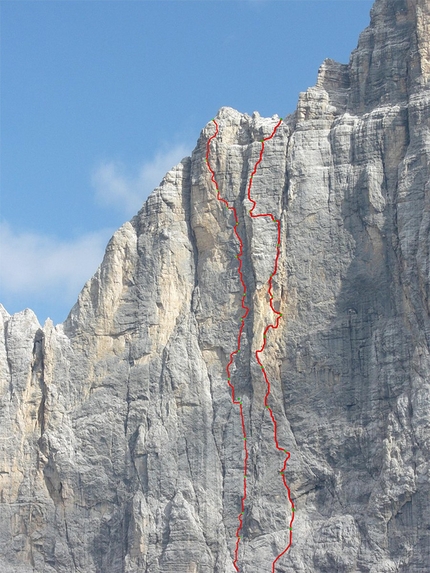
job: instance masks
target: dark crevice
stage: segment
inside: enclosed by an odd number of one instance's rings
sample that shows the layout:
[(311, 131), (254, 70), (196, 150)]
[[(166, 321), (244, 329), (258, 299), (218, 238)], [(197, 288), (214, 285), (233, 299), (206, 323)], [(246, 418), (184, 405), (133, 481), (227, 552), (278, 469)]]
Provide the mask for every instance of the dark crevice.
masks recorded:
[(33, 384), (38, 384), (41, 392), (41, 398), (38, 410), (37, 418), (40, 429), (40, 433), (42, 436), (45, 430), (46, 406), (47, 390), (44, 377), (45, 367), (44, 363), (45, 345), (45, 337), (42, 329), (38, 329), (35, 334), (33, 349), (33, 355), (31, 369)]
[(9, 376), (9, 387), (10, 401), (12, 401), (14, 393), (13, 382), (12, 371), (13, 373), (13, 365), (9, 355), (8, 342), (8, 335), (9, 321), (6, 321), (4, 325), (4, 334), (5, 346)]
[(194, 280), (193, 291), (198, 285), (198, 252), (196, 236), (191, 222), (192, 214), (192, 209), (191, 198), (192, 194), (191, 183), (191, 179), (192, 165), (193, 161), (192, 157), (188, 157), (183, 161), (185, 162), (182, 183), (182, 202), (185, 214), (185, 220), (188, 231), (188, 236), (193, 252), (193, 260)]

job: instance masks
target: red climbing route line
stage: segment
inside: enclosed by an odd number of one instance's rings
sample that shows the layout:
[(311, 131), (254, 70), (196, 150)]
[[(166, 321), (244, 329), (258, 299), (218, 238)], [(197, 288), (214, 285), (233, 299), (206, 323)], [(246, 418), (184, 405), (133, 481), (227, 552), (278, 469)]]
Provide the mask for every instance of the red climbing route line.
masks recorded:
[[(292, 526), (294, 519), (295, 506), (291, 497), (290, 489), (286, 482), (285, 471), (291, 453), (279, 445), (277, 434), (277, 422), (272, 410), (268, 404), (271, 388), (269, 379), (260, 358), (260, 354), (265, 350), (267, 335), (269, 330), (278, 328), (282, 314), (273, 307), (273, 279), (277, 273), (280, 253), (281, 233), (281, 222), (271, 213), (254, 214), (256, 202), (251, 195), (253, 179), (262, 160), (266, 141), (272, 139), (282, 122), (282, 117), (274, 128), (270, 136), (261, 140), (261, 146), (259, 158), (255, 164), (249, 180), (247, 191), (247, 196), (252, 205), (249, 213), (252, 218), (268, 217), (277, 224), (277, 243), (274, 267), (268, 281), (268, 291), (270, 308), (276, 316), (275, 324), (270, 323), (264, 328), (262, 345), (255, 353), (256, 360), (262, 370), (267, 389), (264, 399), (264, 405), (268, 410), (273, 424), (275, 445), (277, 450), (283, 452), (286, 456), (280, 473), (287, 492), (292, 512), (289, 527), (289, 544), (272, 562), (272, 573), (275, 573), (276, 562), (290, 549), (292, 542)], [(236, 533), (236, 541), (233, 565), (238, 572), (238, 556), (247, 492), (247, 466), (249, 457), (246, 439), (246, 431), (242, 399), (235, 399), (235, 389), (231, 382), (231, 369), (235, 356), (240, 352), (241, 338), (245, 324), (245, 320), (250, 311), (245, 302), (246, 294), (246, 286), (243, 276), (242, 268), (243, 242), (238, 232), (239, 221), (236, 209), (225, 199), (221, 196), (215, 174), (209, 162), (210, 146), (212, 140), (216, 138), (219, 132), (219, 125), (214, 118), (215, 132), (208, 140), (206, 147), (206, 162), (211, 175), (211, 180), (214, 184), (217, 192), (217, 199), (224, 204), (226, 208), (232, 212), (235, 220), (234, 231), (239, 243), (239, 252), (236, 256), (239, 262), (238, 267), (238, 272), (243, 291), (241, 302), (243, 312), (237, 339), (237, 348), (230, 354), (230, 358), (226, 367), (227, 381), (230, 388), (233, 404), (239, 405), (244, 448), (244, 466), (243, 493), (241, 501), (241, 511), (238, 517), (239, 524)]]
[(217, 122), (212, 120), (216, 127), (215, 133), (208, 139), (206, 149), (206, 162), (211, 175), (211, 179), (214, 184), (217, 191), (217, 199), (223, 203), (227, 209), (233, 213), (235, 222), (234, 228), (234, 232), (239, 242), (239, 252), (236, 256), (239, 262), (238, 272), (243, 291), (241, 302), (244, 312), (242, 316), (237, 339), (237, 348), (230, 354), (230, 358), (226, 367), (227, 381), (231, 391), (232, 400), (233, 404), (239, 405), (242, 431), (244, 446), (244, 464), (243, 493), (241, 501), (241, 511), (238, 517), (239, 523), (236, 533), (236, 543), (233, 564), (237, 572), (239, 569), (237, 565), (241, 530), (243, 526), (243, 516), (245, 508), (245, 503), (247, 495), (247, 486), (246, 482), (247, 476), (248, 450), (246, 440), (246, 434), (245, 421), (243, 411), (243, 400), (235, 398), (235, 389), (231, 382), (231, 367), (234, 361), (234, 357), (240, 352), (241, 342), (241, 337), (244, 327), (246, 318), (250, 310), (245, 302), (246, 292), (246, 285), (244, 281), (242, 269), (243, 242), (237, 230), (239, 223), (237, 212), (234, 206), (231, 206), (227, 200), (221, 197), (218, 184), (216, 180), (214, 170), (211, 168), (209, 160), (210, 146), (211, 141), (218, 135), (219, 129)]
[(252, 198), (251, 193), (253, 178), (257, 171), (257, 169), (262, 160), (265, 146), (265, 142), (272, 139), (282, 122), (282, 117), (272, 131), (271, 135), (261, 140), (261, 147), (259, 157), (250, 176), (247, 192), (248, 199), (252, 203), (252, 207), (249, 211), (251, 218), (269, 217), (277, 226), (277, 234), (276, 253), (273, 270), (268, 281), (268, 286), (269, 304), (272, 311), (276, 316), (276, 320), (274, 324), (271, 323), (266, 326), (263, 332), (263, 339), (262, 346), (255, 353), (256, 360), (261, 368), (266, 385), (266, 393), (264, 399), (264, 404), (268, 411), (273, 424), (275, 446), (277, 450), (283, 452), (286, 456), (280, 473), (282, 476), (283, 484), (287, 491), (288, 499), (291, 506), (291, 516), (289, 526), (289, 542), (286, 548), (276, 557), (272, 563), (272, 573), (275, 573), (275, 568), (278, 561), (290, 548), (292, 544), (292, 526), (294, 521), (295, 511), (294, 503), (291, 497), (291, 492), (286, 480), (285, 474), (287, 463), (290, 457), (290, 452), (279, 445), (277, 422), (275, 417), (273, 411), (268, 404), (268, 400), (271, 390), (271, 385), (266, 371), (261, 361), (260, 354), (262, 354), (266, 346), (267, 334), (269, 330), (278, 328), (282, 313), (276, 310), (273, 305), (273, 279), (277, 273), (280, 254), (281, 238), (281, 222), (271, 213), (266, 213), (254, 214), (254, 210), (256, 206), (256, 201)]

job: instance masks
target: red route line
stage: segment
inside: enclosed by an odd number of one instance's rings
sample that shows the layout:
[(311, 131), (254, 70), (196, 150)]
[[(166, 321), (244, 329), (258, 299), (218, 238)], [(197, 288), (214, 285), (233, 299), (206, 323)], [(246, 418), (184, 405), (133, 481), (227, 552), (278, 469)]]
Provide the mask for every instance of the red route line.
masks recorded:
[(235, 221), (234, 232), (239, 242), (239, 252), (237, 256), (239, 263), (238, 272), (243, 291), (241, 302), (244, 312), (241, 318), (241, 322), (237, 339), (237, 347), (234, 351), (230, 353), (230, 358), (226, 368), (228, 385), (231, 389), (232, 403), (238, 405), (240, 409), (240, 415), (245, 454), (244, 463), (243, 494), (241, 500), (241, 512), (238, 517), (239, 523), (236, 533), (236, 543), (233, 564), (237, 572), (239, 569), (237, 564), (238, 560), (239, 543), (241, 538), (240, 533), (243, 526), (243, 516), (245, 508), (245, 503), (247, 495), (247, 466), (249, 455), (246, 440), (246, 434), (245, 421), (243, 411), (243, 404), (241, 399), (236, 400), (235, 395), (235, 389), (231, 382), (231, 374), (230, 370), (234, 360), (235, 355), (240, 352), (241, 342), (241, 337), (244, 327), (246, 317), (250, 311), (249, 307), (245, 304), (246, 290), (246, 285), (244, 281), (242, 269), (243, 242), (238, 232), (237, 228), (239, 224), (238, 216), (235, 207), (230, 205), (227, 200), (221, 197), (218, 184), (216, 180), (214, 171), (211, 167), (209, 162), (210, 144), (213, 139), (218, 135), (219, 129), (217, 122), (212, 120), (216, 127), (215, 133), (208, 139), (206, 147), (206, 162), (211, 175), (211, 179), (214, 184), (217, 191), (217, 199), (223, 203), (233, 213)]
[[(269, 286), (268, 291), (270, 308), (276, 316), (275, 324), (270, 323), (264, 328), (262, 345), (255, 353), (256, 360), (262, 370), (267, 389), (264, 399), (264, 404), (269, 413), (273, 424), (275, 445), (277, 450), (283, 452), (286, 456), (280, 473), (287, 492), (292, 512), (289, 527), (289, 542), (286, 548), (272, 561), (272, 573), (275, 573), (275, 567), (277, 562), (290, 548), (292, 544), (292, 525), (294, 520), (295, 508), (291, 495), (290, 489), (286, 481), (285, 472), (290, 453), (279, 445), (277, 434), (277, 422), (272, 410), (268, 404), (268, 399), (271, 389), (270, 382), (259, 355), (265, 350), (267, 333), (271, 329), (277, 330), (282, 314), (273, 307), (273, 279), (277, 273), (280, 253), (281, 233), (281, 225), (280, 220), (276, 219), (272, 213), (253, 214), (257, 202), (251, 196), (252, 181), (262, 160), (266, 141), (272, 139), (282, 122), (282, 117), (274, 128), (270, 136), (261, 140), (261, 146), (259, 158), (255, 164), (249, 180), (247, 191), (247, 196), (252, 205), (249, 213), (252, 218), (268, 217), (277, 224), (277, 243), (274, 267), (268, 282)], [(226, 367), (227, 381), (232, 393), (232, 403), (239, 405), (245, 456), (244, 463), (243, 495), (241, 501), (241, 512), (238, 517), (239, 523), (236, 533), (236, 542), (233, 565), (238, 572), (238, 555), (241, 531), (243, 526), (243, 518), (247, 493), (247, 465), (249, 456), (246, 439), (246, 431), (242, 399), (235, 399), (235, 389), (231, 382), (231, 374), (230, 370), (236, 355), (240, 352), (241, 340), (246, 318), (251, 309), (245, 304), (246, 290), (246, 285), (244, 281), (242, 269), (243, 242), (237, 230), (239, 223), (237, 212), (234, 206), (230, 205), (228, 201), (220, 195), (219, 187), (215, 177), (215, 173), (211, 166), (209, 161), (210, 145), (212, 141), (219, 133), (219, 125), (214, 118), (213, 121), (216, 129), (214, 134), (208, 139), (206, 147), (206, 162), (211, 175), (211, 180), (214, 184), (217, 192), (217, 199), (225, 205), (228, 210), (232, 211), (235, 221), (234, 232), (239, 242), (239, 252), (237, 256), (239, 263), (238, 272), (243, 291), (241, 303), (244, 311), (242, 317), (237, 339), (237, 347), (230, 355), (230, 360)]]

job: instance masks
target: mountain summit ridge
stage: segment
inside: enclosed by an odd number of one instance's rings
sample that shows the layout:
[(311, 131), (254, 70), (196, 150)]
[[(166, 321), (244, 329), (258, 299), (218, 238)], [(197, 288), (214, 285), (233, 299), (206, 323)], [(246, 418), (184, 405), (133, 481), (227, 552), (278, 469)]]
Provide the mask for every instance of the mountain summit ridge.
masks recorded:
[[(376, 0), (369, 27), (362, 34), (348, 64), (324, 60), (315, 85), (300, 95), (296, 112), (285, 119), (265, 149), (263, 160), (253, 180), (253, 196), (260, 212), (270, 212), (282, 222), (279, 267), (273, 282), (274, 305), (284, 315), (278, 329), (268, 335), (264, 362), (272, 387), (270, 403), (277, 420), (280, 440), (291, 454), (285, 473), (295, 507), (293, 546), (276, 564), (276, 573), (390, 573), (422, 573), (430, 569), (430, 28), (429, 0)], [(114, 233), (98, 271), (86, 284), (64, 324), (55, 326), (48, 320), (42, 328), (31, 310), (11, 316), (1, 307), (0, 376), (0, 570), (9, 573), (231, 573), (243, 477), (243, 434), (224, 371), (235, 345), (241, 316), (241, 287), (237, 272), (238, 244), (233, 231), (234, 220), (217, 199), (205, 159), (208, 139), (214, 134), (211, 120), (202, 130), (194, 152), (169, 171), (135, 217)], [(241, 573), (269, 572), (273, 561), (288, 544), (291, 507), (279, 474), (283, 458), (273, 445), (273, 427), (264, 405), (265, 383), (254, 355), (271, 315), (266, 284), (272, 271), (277, 240), (273, 225), (250, 218), (246, 187), (261, 148), (261, 139), (269, 136), (279, 117), (265, 118), (222, 107), (215, 118), (220, 132), (211, 145), (211, 161), (222, 196), (236, 207), (243, 246), (243, 274), (249, 311), (243, 331), (243, 345), (232, 370), (232, 382), (243, 403), (249, 459), (248, 489), (238, 562)]]

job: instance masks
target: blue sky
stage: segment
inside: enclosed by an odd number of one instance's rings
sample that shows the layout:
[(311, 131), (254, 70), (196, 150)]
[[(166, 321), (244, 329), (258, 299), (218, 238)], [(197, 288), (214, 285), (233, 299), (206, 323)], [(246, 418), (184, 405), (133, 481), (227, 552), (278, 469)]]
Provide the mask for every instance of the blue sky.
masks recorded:
[(326, 56), (346, 63), (361, 31), (368, 25), (371, 0), (139, 0), (86, 1), (2, 0), (1, 5), (1, 107), (0, 300), (10, 313), (32, 307), (42, 324), (49, 315), (56, 323), (64, 321), (85, 281), (96, 271), (111, 233), (134, 214), (166, 171), (192, 150), (202, 128), (222, 106), (228, 105), (242, 112), (284, 116), (295, 110), (299, 92), (315, 83), (318, 67)]

